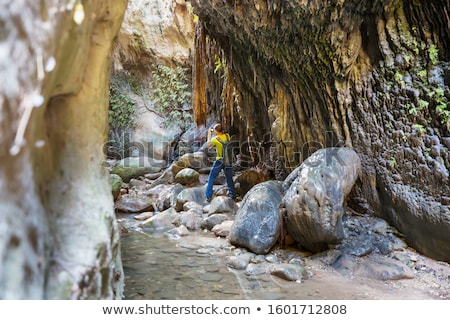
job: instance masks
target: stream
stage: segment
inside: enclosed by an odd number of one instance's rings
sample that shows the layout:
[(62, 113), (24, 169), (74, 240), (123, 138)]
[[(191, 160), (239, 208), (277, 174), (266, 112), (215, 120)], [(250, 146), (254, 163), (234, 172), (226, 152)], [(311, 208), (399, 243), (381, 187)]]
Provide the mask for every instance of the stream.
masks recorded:
[(250, 300), (328, 300), (409, 299), (449, 299), (439, 291), (446, 288), (436, 282), (436, 287), (433, 291), (434, 278), (431, 284), (421, 278), (386, 281), (362, 279), (349, 275), (343, 275), (317, 261), (306, 259), (305, 267), (310, 276), (306, 280), (291, 282), (266, 273), (248, 275), (244, 270), (237, 270), (227, 267), (226, 257), (232, 255), (231, 251), (237, 249), (230, 245), (225, 238), (217, 237), (210, 232), (199, 231), (191, 232), (187, 236), (179, 237), (170, 236), (161, 230), (145, 230), (139, 227), (131, 214), (118, 214), (118, 220), (127, 231), (121, 238), (122, 259), (125, 277), (124, 299), (129, 300)]

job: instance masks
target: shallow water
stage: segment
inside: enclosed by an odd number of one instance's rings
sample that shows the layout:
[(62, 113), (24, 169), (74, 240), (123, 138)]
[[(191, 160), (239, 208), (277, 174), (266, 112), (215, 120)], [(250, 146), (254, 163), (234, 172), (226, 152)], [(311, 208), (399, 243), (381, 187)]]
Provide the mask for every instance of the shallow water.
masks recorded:
[(214, 236), (211, 232), (198, 231), (181, 238), (169, 238), (163, 231), (145, 230), (135, 227), (138, 223), (129, 215), (124, 215), (119, 219), (129, 232), (121, 238), (122, 259), (125, 276), (124, 300), (235, 300), (239, 299), (256, 300), (330, 300), (419, 299), (435, 299), (428, 293), (429, 289), (409, 280), (381, 281), (366, 279), (357, 279), (340, 274), (318, 262), (308, 260), (305, 267), (311, 277), (301, 282), (292, 282), (267, 274), (247, 274), (241, 270), (235, 270), (227, 267), (226, 257), (234, 254), (233, 249), (225, 239)]
[[(125, 299), (143, 299), (198, 300), (211, 299), (218, 300), (241, 299), (289, 299), (289, 292), (275, 283), (270, 275), (258, 275), (246, 276), (244, 272), (227, 268), (225, 258), (226, 248), (221, 249), (219, 242), (224, 242), (210, 237), (211, 242), (202, 240), (200, 245), (196, 243), (197, 236), (191, 236), (188, 242), (180, 245), (179, 241), (170, 239), (161, 233), (147, 233), (130, 230), (128, 235), (122, 238), (122, 257), (125, 275)], [(287, 288), (295, 284), (279, 279)]]
[[(233, 255), (232, 248), (226, 240), (215, 236), (211, 232), (206, 233), (202, 231), (191, 233), (187, 236), (179, 238), (168, 237), (163, 231), (143, 230), (134, 226), (138, 222), (132, 220), (131, 216), (124, 215), (121, 219), (123, 224), (127, 227), (129, 233), (121, 238), (122, 259), (125, 276), (125, 299), (139, 299), (202, 300), (209, 299), (218, 300), (253, 299), (271, 300), (276, 299), (294, 299), (298, 298), (299, 283), (287, 281), (267, 274), (247, 275), (244, 271), (228, 268), (226, 262), (226, 256)], [(309, 299), (316, 299), (313, 294)]]

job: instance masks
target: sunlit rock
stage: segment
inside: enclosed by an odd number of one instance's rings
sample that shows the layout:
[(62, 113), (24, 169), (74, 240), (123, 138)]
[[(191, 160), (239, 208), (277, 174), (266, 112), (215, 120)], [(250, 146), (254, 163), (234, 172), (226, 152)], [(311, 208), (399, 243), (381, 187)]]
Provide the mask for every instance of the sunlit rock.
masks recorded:
[(175, 175), (174, 181), (183, 185), (191, 185), (195, 184), (199, 182), (199, 174), (196, 170), (189, 168), (184, 168)]

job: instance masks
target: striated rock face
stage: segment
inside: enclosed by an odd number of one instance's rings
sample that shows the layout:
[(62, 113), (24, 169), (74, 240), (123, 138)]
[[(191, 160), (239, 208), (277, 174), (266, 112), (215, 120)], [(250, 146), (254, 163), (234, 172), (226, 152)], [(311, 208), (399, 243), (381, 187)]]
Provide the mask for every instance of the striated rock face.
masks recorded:
[(115, 218), (108, 173), (101, 164), (104, 159), (102, 148), (107, 132), (108, 88), (112, 48), (123, 18), (127, 0), (82, 1), (27, 1), (19, 0), (10, 2), (1, 9), (0, 62), (1, 77), (0, 116), (0, 254), (0, 299), (113, 299), (122, 297), (123, 273), (120, 259), (119, 230)]
[[(353, 147), (362, 161), (362, 179), (358, 181), (348, 203), (357, 211), (376, 215), (387, 219), (405, 235), (410, 246), (434, 258), (450, 261), (450, 215), (449, 198), (450, 154), (447, 139), (450, 134), (449, 111), (449, 89), (450, 31), (448, 24), (450, 5), (448, 0), (426, 2), (394, 0), (382, 1), (359, 1), (351, 0), (329, 1), (316, 0), (308, 1), (258, 1), (193, 0), (192, 5), (200, 20), (197, 33), (198, 61), (210, 61), (202, 81), (196, 81), (196, 91), (222, 119), (228, 129), (240, 137), (241, 142), (246, 141), (253, 161), (274, 169), (278, 178), (283, 179), (315, 150), (325, 147), (342, 146)], [(214, 74), (213, 43), (221, 68)], [(201, 113), (208, 112), (199, 98), (195, 109)]]

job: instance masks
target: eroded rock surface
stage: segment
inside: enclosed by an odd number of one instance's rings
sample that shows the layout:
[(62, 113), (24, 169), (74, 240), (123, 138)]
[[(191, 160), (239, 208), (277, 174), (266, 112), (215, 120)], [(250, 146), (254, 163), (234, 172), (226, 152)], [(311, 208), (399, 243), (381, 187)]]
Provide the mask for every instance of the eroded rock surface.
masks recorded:
[(329, 244), (338, 244), (344, 237), (342, 219), (345, 212), (345, 198), (350, 192), (361, 171), (361, 162), (355, 151), (349, 148), (325, 148), (317, 151), (304, 161), (301, 166), (292, 172), (282, 184), (286, 190), (281, 206), (285, 211), (285, 224), (289, 234), (302, 246), (314, 252), (318, 252), (327, 248)]
[(81, 1), (8, 1), (1, 9), (0, 64), (1, 76), (0, 121), (0, 229), (0, 299), (113, 299), (122, 297), (123, 273), (120, 258), (118, 225), (115, 218), (108, 172), (102, 165), (104, 158), (102, 148), (107, 131), (109, 78), (112, 48), (123, 18), (127, 0)]

